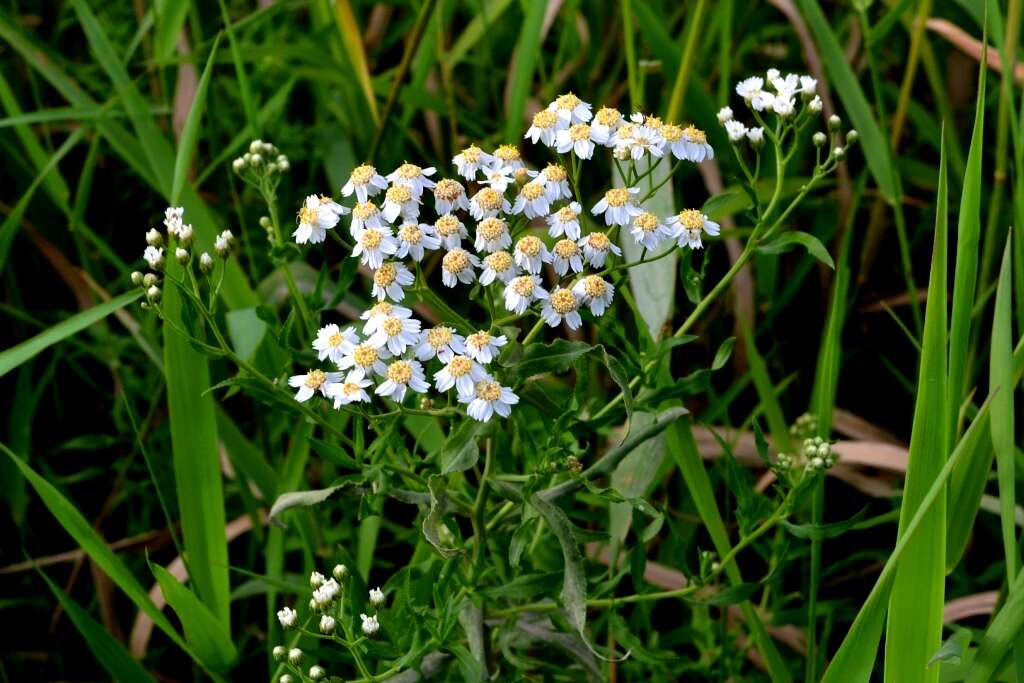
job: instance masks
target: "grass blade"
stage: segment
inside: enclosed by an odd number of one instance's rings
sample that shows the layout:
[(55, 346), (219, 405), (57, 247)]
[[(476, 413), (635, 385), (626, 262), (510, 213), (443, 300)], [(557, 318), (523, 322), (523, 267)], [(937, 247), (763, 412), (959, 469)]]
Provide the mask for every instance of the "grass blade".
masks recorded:
[[(947, 458), (947, 443), (946, 372), (947, 302), (946, 248), (948, 220), (946, 164), (943, 144), (936, 198), (936, 222), (917, 391), (903, 499), (900, 512), (900, 536), (904, 533), (907, 524), (919, 508)], [(922, 521), (919, 535), (909, 543), (907, 556), (895, 573), (890, 599), (885, 648), (885, 680), (903, 683), (938, 680), (939, 667), (928, 667), (928, 661), (940, 646), (943, 620), (946, 544), (946, 502), (944, 488), (934, 507)]]
[(178, 38), (181, 34), (191, 3), (184, 0), (157, 0), (155, 7), (154, 58), (159, 63), (166, 62), (174, 52)]
[(168, 603), (174, 610), (182, 624), (188, 641), (205, 667), (214, 672), (223, 672), (229, 669), (237, 657), (237, 652), (231, 638), (230, 631), (225, 621), (216, 617), (194, 594), (165, 569), (159, 565), (151, 564), (151, 569)]
[(182, 190), (187, 181), (187, 177), (196, 148), (198, 144), (201, 120), (220, 36), (218, 35), (211, 48), (209, 56), (195, 93), (190, 110), (183, 127), (177, 154), (175, 159), (170, 200), (170, 205), (178, 205), (180, 201)]
[(362, 34), (349, 0), (335, 0), (334, 5), (336, 21), (345, 51), (367, 103), (375, 128), (380, 126), (380, 117), (369, 71), (368, 64), (362, 40)]
[(1013, 374), (1012, 341), (1012, 240), (1008, 234), (998, 281), (991, 341), (989, 386), (992, 405), (991, 416), (991, 435), (997, 468), (1001, 526), (1008, 584), (1014, 584), (1019, 567), (1019, 561), (1015, 525), (1014, 395), (1015, 385)]
[(535, 0), (527, 4), (526, 10), (515, 52), (514, 69), (509, 78), (507, 117), (506, 121), (505, 140), (512, 143), (518, 141), (523, 132), (525, 104), (533, 83), (533, 78), (540, 52), (544, 16), (548, 3), (540, 0)]
[(965, 683), (985, 683), (994, 679), (1007, 655), (1009, 649), (1016, 639), (1024, 626), (1024, 573), (1020, 573), (1013, 584), (1006, 601), (985, 633), (980, 643), (979, 648)]

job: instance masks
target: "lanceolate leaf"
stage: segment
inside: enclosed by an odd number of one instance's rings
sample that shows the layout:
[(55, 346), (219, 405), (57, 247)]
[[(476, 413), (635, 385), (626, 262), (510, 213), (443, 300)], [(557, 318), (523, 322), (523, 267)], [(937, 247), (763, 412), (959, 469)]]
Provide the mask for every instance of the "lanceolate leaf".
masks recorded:
[(998, 281), (992, 332), (989, 384), (992, 404), (991, 435), (997, 467), (1002, 536), (1008, 583), (1013, 583), (1020, 565), (1015, 522), (1015, 504), (1014, 394), (1016, 386), (1013, 375), (1012, 340), (1012, 276), (1011, 272), (1012, 256), (1012, 240), (1008, 237), (1004, 252)]
[(177, 615), (183, 626), (187, 640), (205, 666), (212, 672), (223, 672), (229, 669), (237, 657), (237, 653), (231, 637), (229, 628), (225, 622), (219, 619), (196, 597), (194, 593), (181, 583), (163, 567), (153, 564), (151, 568), (165, 598)]

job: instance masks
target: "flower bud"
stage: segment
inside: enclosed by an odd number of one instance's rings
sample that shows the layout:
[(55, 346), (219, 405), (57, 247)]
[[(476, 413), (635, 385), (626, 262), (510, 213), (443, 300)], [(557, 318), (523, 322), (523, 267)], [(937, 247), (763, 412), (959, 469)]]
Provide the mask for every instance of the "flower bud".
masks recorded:
[(361, 614), (361, 629), (366, 636), (372, 636), (377, 633), (380, 627), (379, 622), (376, 616), (377, 615), (369, 616), (365, 614)]
[(763, 139), (764, 132), (763, 128), (759, 127), (747, 129), (747, 138), (750, 144), (755, 147), (760, 147), (763, 143), (764, 137)]
[(252, 165), (260, 165), (263, 161), (262, 155), (257, 154), (249, 154), (249, 160)]
[(808, 104), (808, 108), (812, 113), (816, 114), (821, 112), (823, 108), (823, 102), (819, 96), (815, 95)]
[(203, 252), (200, 257), (199, 265), (202, 273), (207, 274), (212, 271), (214, 264), (213, 259), (209, 253)]
[(295, 683), (293, 677), (289, 674), (286, 673), (281, 675), (278, 679), (279, 683)]
[(841, 126), (842, 123), (840, 117), (834, 114), (828, 118), (828, 126), (829, 130), (834, 131), (838, 130)]
[(287, 607), (285, 607), (277, 612), (277, 616), (282, 628), (287, 629), (294, 628), (297, 624), (298, 616), (294, 609)]
[(859, 133), (854, 129), (850, 129), (846, 135), (846, 141), (848, 145), (854, 144), (858, 141), (859, 137)]
[(147, 244), (154, 247), (160, 247), (163, 243), (163, 237), (162, 233), (154, 228), (151, 228), (146, 234), (146, 240)]
[(143, 276), (142, 282), (142, 286), (149, 288), (158, 283), (158, 277), (152, 273), (148, 273)]
[(303, 654), (302, 650), (298, 648), (292, 648), (288, 653), (288, 661), (293, 665), (297, 666), (301, 661)]
[(383, 605), (386, 599), (381, 589), (379, 588), (370, 589), (369, 594), (369, 600), (371, 604), (375, 607), (379, 607)]
[(318, 665), (313, 665), (309, 670), (309, 678), (315, 681), (320, 680), (326, 677), (326, 670), (322, 667)]
[(146, 295), (150, 302), (154, 302), (159, 301), (161, 297), (161, 292), (160, 288), (154, 285), (147, 289)]
[(241, 173), (245, 169), (246, 165), (245, 158), (240, 157), (233, 160), (232, 165), (233, 170), (237, 173)]
[(179, 229), (177, 237), (183, 245), (187, 246), (192, 243), (193, 235), (193, 227), (189, 224), (185, 224)]
[(827, 137), (824, 132), (818, 131), (812, 137), (813, 144), (818, 147), (821, 147), (825, 145), (827, 141)]
[(846, 153), (845, 148), (841, 147), (836, 147), (833, 152), (837, 160), (841, 161), (846, 158)]
[(724, 124), (728, 121), (733, 120), (733, 111), (729, 106), (724, 107), (718, 112), (717, 117), (720, 123)]
[(269, 216), (261, 216), (259, 220), (259, 224), (261, 228), (265, 229), (269, 229), (272, 225)]
[(189, 254), (188, 250), (180, 247), (175, 250), (175, 258), (180, 264), (184, 265), (188, 262), (189, 258)]
[(348, 572), (347, 567), (343, 564), (337, 564), (333, 569), (332, 574), (334, 578), (338, 581), (342, 581)]
[(249, 152), (253, 154), (259, 153), (262, 149), (263, 141), (259, 139), (256, 139), (251, 142), (249, 146)]
[(282, 173), (290, 171), (290, 165), (289, 160), (285, 159), (283, 160), (279, 160), (277, 163), (279, 169)]
[(287, 648), (281, 645), (273, 647), (272, 653), (275, 660), (280, 661), (284, 661), (287, 656)]
[(143, 285), (144, 278), (143, 274), (139, 271), (133, 271), (131, 274), (131, 281), (134, 285), (139, 286)]
[(322, 615), (319, 625), (319, 629), (322, 634), (329, 635), (333, 633), (336, 627), (336, 622), (334, 618), (328, 615)]
[(311, 573), (309, 581), (311, 588), (315, 589), (320, 587), (324, 583), (326, 579), (321, 573), (315, 571)]

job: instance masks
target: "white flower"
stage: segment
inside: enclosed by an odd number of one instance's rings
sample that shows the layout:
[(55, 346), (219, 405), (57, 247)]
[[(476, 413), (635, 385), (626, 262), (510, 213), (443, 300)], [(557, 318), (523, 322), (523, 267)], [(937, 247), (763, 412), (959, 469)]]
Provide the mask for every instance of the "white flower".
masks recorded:
[(479, 182), (485, 186), (489, 187), (500, 193), (504, 193), (510, 185), (514, 183), (515, 179), (515, 169), (509, 166), (502, 165), (497, 161), (482, 169), (483, 180)]
[(579, 216), (582, 212), (582, 208), (578, 202), (574, 201), (547, 217), (547, 221), (550, 227), (548, 233), (552, 237), (559, 237), (563, 235), (571, 239), (578, 240), (580, 236), (580, 227)]
[(458, 174), (468, 180), (474, 180), (480, 168), (490, 164), (494, 161), (494, 157), (490, 154), (485, 152), (476, 145), (471, 145), (453, 157), (452, 162), (456, 166)]
[(320, 391), (322, 395), (327, 396), (328, 390), (332, 384), (340, 381), (342, 374), (338, 372), (324, 372), (318, 369), (314, 369), (305, 374), (290, 377), (288, 382), (291, 387), (298, 388), (295, 399), (300, 402), (304, 402), (313, 396), (316, 391)]
[(188, 246), (191, 242), (193, 238), (194, 232), (191, 224), (184, 224), (178, 228), (177, 238), (183, 245)]
[(163, 237), (162, 233), (154, 228), (151, 228), (146, 234), (146, 241), (149, 246), (158, 247), (162, 245), (163, 241)]
[(552, 260), (551, 261), (555, 271), (560, 277), (565, 275), (570, 269), (575, 273), (581, 272), (583, 268), (583, 263), (582, 252), (579, 246), (575, 240), (568, 238), (564, 238), (555, 243), (551, 251)]
[(614, 133), (622, 122), (623, 118), (620, 112), (616, 109), (608, 107), (604, 107), (597, 112), (590, 124), (592, 137), (597, 142), (603, 145), (608, 145), (612, 143)]
[(381, 589), (378, 587), (369, 590), (369, 602), (375, 607), (379, 607), (385, 603), (385, 597)]
[(318, 359), (322, 361), (328, 359), (337, 364), (343, 355), (346, 342), (351, 345), (357, 343), (357, 336), (351, 328), (342, 329), (336, 324), (329, 324), (319, 329), (316, 339), (312, 342), (312, 348), (318, 352)]
[(539, 273), (544, 263), (551, 262), (551, 255), (544, 243), (534, 235), (528, 235), (521, 238), (516, 244), (514, 252), (515, 262), (528, 273), (533, 274)]
[(549, 326), (554, 327), (560, 324), (563, 320), (571, 330), (578, 329), (582, 324), (582, 320), (578, 310), (580, 301), (571, 289), (559, 287), (551, 292), (548, 298), (543, 304), (541, 316)]
[(502, 250), (489, 254), (483, 258), (484, 269), (479, 278), (482, 285), (489, 285), (496, 279), (506, 283), (517, 275), (518, 271), (513, 258), (507, 251)]
[(736, 120), (731, 120), (724, 123), (728, 137), (730, 141), (735, 143), (741, 141), (746, 137), (747, 131), (747, 127), (742, 123)]
[(823, 108), (823, 103), (819, 95), (815, 95), (808, 104), (808, 108), (811, 112), (816, 114), (821, 112)]
[(288, 660), (292, 665), (297, 666), (301, 661), (303, 654), (302, 650), (298, 648), (293, 648), (288, 651)]
[(435, 386), (437, 390), (443, 392), (455, 387), (459, 394), (472, 392), (475, 383), (490, 377), (479, 363), (464, 355), (457, 355), (450, 358), (442, 369), (434, 374)]
[(598, 316), (602, 315), (613, 299), (614, 293), (614, 286), (596, 275), (590, 275), (579, 280), (573, 286), (572, 291), (582, 303), (589, 305), (591, 312)]
[(335, 227), (344, 213), (349, 211), (326, 196), (309, 195), (305, 200), (303, 207), (299, 210), (297, 219), (299, 224), (293, 235), (296, 242), (300, 244), (311, 243), (322, 243), (326, 237), (326, 231)]
[(718, 121), (723, 124), (733, 119), (734, 114), (732, 108), (726, 106), (719, 110), (717, 114)]
[(392, 315), (383, 319), (367, 341), (368, 345), (376, 349), (386, 348), (392, 354), (398, 356), (405, 352), (406, 348), (417, 344), (421, 326), (420, 321), (412, 318), (405, 318)]
[(524, 213), (526, 217), (532, 219), (547, 215), (550, 208), (550, 201), (546, 192), (545, 183), (540, 180), (533, 180), (523, 185), (512, 207), (512, 214)]
[(668, 229), (655, 214), (648, 211), (644, 211), (634, 218), (630, 231), (631, 235), (637, 243), (649, 251), (656, 249), (663, 240), (672, 235)]
[(420, 166), (406, 162), (386, 177), (389, 182), (396, 183), (406, 184), (410, 187), (413, 197), (419, 199), (424, 189), (431, 189), (435, 187), (435, 183), (428, 177), (435, 174), (436, 170), (434, 167), (421, 168)]
[(594, 232), (585, 236), (578, 241), (579, 246), (583, 249), (584, 256), (591, 265), (596, 268), (602, 268), (610, 251), (617, 256), (621, 256), (621, 249), (609, 240), (605, 232)]
[(318, 588), (313, 591), (311, 603), (320, 609), (324, 609), (330, 606), (340, 592), (340, 586), (334, 578), (326, 581)]
[(763, 79), (759, 77), (749, 77), (739, 82), (736, 86), (735, 92), (749, 104), (750, 104), (754, 97), (760, 93), (763, 87), (764, 83)]
[(554, 143), (556, 134), (567, 123), (562, 119), (551, 109), (544, 109), (534, 115), (531, 125), (524, 137), (535, 144), (539, 141), (550, 148)]
[(390, 316), (405, 318), (409, 318), (413, 315), (411, 309), (403, 306), (384, 301), (380, 301), (361, 313), (359, 318), (367, 322), (363, 328), (363, 333), (369, 335), (376, 331), (379, 327), (383, 320)]
[(311, 588), (318, 588), (326, 581), (326, 577), (319, 572), (315, 571), (311, 573), (309, 581)]
[(347, 575), (348, 571), (346, 565), (342, 564), (336, 564), (332, 571), (332, 575), (336, 580), (340, 581)]
[(485, 331), (479, 331), (466, 337), (465, 347), (466, 353), (469, 357), (483, 364), (489, 364), (498, 354), (498, 348), (507, 345), (507, 339), (504, 335), (494, 336)]
[(438, 218), (433, 227), (440, 241), (440, 246), (444, 246), (447, 249), (454, 249), (459, 247), (462, 239), (468, 237), (468, 233), (463, 223), (454, 214), (445, 214)]
[(605, 225), (618, 225), (623, 226), (628, 225), (635, 216), (643, 211), (633, 203), (633, 197), (639, 193), (639, 188), (614, 188), (606, 192), (604, 196), (592, 209), (592, 213), (596, 216), (604, 214)]
[(426, 393), (430, 387), (425, 380), (421, 364), (414, 360), (395, 360), (388, 367), (385, 380), (376, 388), (375, 393), (382, 396), (388, 397), (397, 402), (402, 402), (409, 388), (418, 393)]
[(376, 616), (369, 616), (365, 614), (360, 614), (361, 620), (361, 629), (366, 636), (371, 637), (378, 632), (380, 625)]
[(778, 97), (788, 98), (796, 93), (800, 87), (800, 82), (799, 77), (795, 74), (788, 74), (783, 78), (776, 72), (775, 77), (769, 76), (769, 81), (776, 91)]
[(530, 175), (534, 176), (544, 184), (545, 193), (551, 203), (563, 199), (569, 199), (573, 196), (569, 185), (567, 172), (564, 167), (559, 164), (551, 163), (539, 172), (531, 172)]
[(521, 158), (521, 154), (515, 145), (507, 144), (502, 144), (494, 151), (493, 156), (495, 163), (513, 170), (525, 167)]
[(409, 257), (418, 262), (422, 260), (425, 254), (425, 250), (434, 250), (439, 248), (442, 242), (436, 235), (434, 227), (427, 224), (405, 223), (397, 230), (396, 238), (398, 247), (395, 256), (399, 258)]
[(592, 116), (591, 109), (591, 105), (581, 100), (571, 92), (558, 96), (548, 107), (548, 109), (554, 111), (560, 119), (567, 123), (572, 124), (585, 123), (591, 120)]
[(578, 123), (557, 132), (555, 139), (556, 149), (559, 153), (566, 153), (571, 150), (578, 157), (582, 159), (591, 159), (595, 148), (595, 144), (591, 128), (587, 123)]
[(214, 245), (215, 251), (222, 257), (226, 256), (231, 247), (234, 240), (234, 237), (230, 230), (224, 230), (215, 238)]
[(773, 109), (776, 114), (784, 118), (792, 115), (795, 110), (795, 102), (793, 96), (777, 96), (774, 100), (773, 105)]
[(714, 159), (714, 150), (707, 141), (705, 132), (690, 125), (684, 128), (670, 124), (662, 127), (660, 132), (665, 142), (666, 146), (677, 159), (691, 161), (695, 163), (700, 163), (707, 159)]
[(513, 242), (506, 221), (498, 217), (488, 217), (479, 222), (476, 228), (474, 247), (478, 252), (494, 252), (508, 248)]
[(416, 358), (421, 361), (427, 361), (435, 357), (443, 362), (447, 362), (456, 354), (465, 353), (465, 338), (457, 334), (450, 326), (440, 325), (421, 332), (420, 342), (415, 351)]
[[(661, 158), (664, 154), (664, 140), (660, 133), (660, 126), (655, 126), (657, 122), (653, 120), (648, 123), (642, 114), (631, 114), (631, 122), (625, 122), (615, 132), (613, 143), (615, 158), (639, 160), (646, 154)], [(638, 120), (645, 123), (637, 123)]]
[(284, 607), (276, 613), (281, 626), (285, 629), (290, 629), (295, 627), (297, 623), (297, 614), (295, 610), (289, 607)]
[(390, 358), (390, 353), (385, 349), (379, 349), (367, 342), (352, 345), (346, 349), (341, 359), (338, 363), (338, 367), (343, 370), (350, 368), (360, 371), (365, 376), (376, 374), (382, 377), (386, 372), (387, 368), (382, 359)]
[(510, 212), (511, 206), (507, 199), (505, 199), (501, 192), (491, 187), (484, 187), (477, 192), (470, 200), (470, 214), (477, 220), (481, 220), (487, 217), (496, 216), (499, 212), (506, 213)]
[(506, 309), (518, 315), (522, 315), (533, 301), (546, 299), (549, 295), (541, 286), (540, 278), (536, 275), (524, 275), (515, 278), (507, 283), (504, 289), (504, 299)]
[(458, 400), (463, 403), (467, 403), (467, 414), (474, 419), (483, 422), (488, 422), (495, 413), (502, 417), (508, 417), (511, 412), (511, 406), (519, 402), (519, 398), (509, 387), (503, 387), (493, 380), (486, 379), (476, 383), (473, 391), (458, 395)]
[(165, 260), (164, 253), (164, 249), (160, 247), (147, 246), (142, 256), (152, 270), (159, 270), (163, 267)]
[(378, 207), (371, 201), (361, 202), (356, 204), (352, 211), (352, 218), (350, 226), (350, 232), (354, 237), (361, 230), (367, 228), (372, 228), (379, 229), (387, 227), (383, 216)]
[(322, 634), (329, 635), (333, 633), (336, 627), (336, 622), (334, 618), (328, 615), (323, 615), (319, 623), (319, 629)]
[(806, 100), (816, 96), (817, 80), (807, 75), (802, 75), (799, 77), (800, 85), (800, 93)]
[(771, 82), (778, 78), (781, 75), (779, 70), (775, 68), (769, 68), (766, 73), (767, 78), (769, 82)]
[(203, 252), (200, 256), (200, 270), (204, 273), (209, 273), (214, 268), (214, 263), (213, 259), (208, 252)]
[(465, 189), (462, 184), (457, 181), (450, 179), (439, 180), (433, 190), (435, 199), (435, 208), (438, 215), (449, 213), (457, 209), (466, 210), (468, 211), (469, 205)]
[(699, 210), (693, 209), (686, 209), (668, 219), (668, 224), (672, 227), (673, 237), (677, 239), (678, 246), (694, 249), (702, 248), (701, 235), (702, 231), (716, 237), (720, 232), (719, 224), (711, 220)]
[(165, 217), (163, 223), (169, 235), (176, 237), (182, 225), (184, 207), (169, 207), (165, 209)]
[(365, 164), (354, 168), (347, 183), (343, 186), (341, 191), (343, 196), (348, 197), (355, 193), (358, 202), (364, 202), (381, 191), (387, 188), (387, 180), (379, 174), (373, 166)]
[(469, 284), (475, 280), (475, 268), (479, 268), (480, 264), (479, 260), (476, 256), (461, 248), (455, 248), (448, 251), (442, 259), (442, 280), (444, 285), (448, 287), (455, 287), (458, 282)]
[(420, 198), (415, 196), (410, 185), (399, 183), (390, 185), (385, 194), (385, 200), (381, 208), (381, 212), (387, 222), (394, 222), (400, 215), (406, 220), (414, 220), (419, 216)]
[(380, 301), (389, 298), (396, 302), (404, 300), (404, 288), (414, 283), (415, 277), (405, 265), (399, 262), (384, 262), (374, 272), (372, 294)]
[(373, 269), (379, 268), (386, 256), (394, 255), (398, 249), (397, 243), (392, 235), (391, 228), (382, 224), (380, 227), (367, 227), (356, 230), (352, 236), (357, 240), (352, 252), (352, 257), (358, 257), (361, 263)]
[(370, 402), (370, 396), (365, 389), (371, 385), (371, 381), (367, 378), (361, 368), (353, 368), (346, 376), (344, 381), (331, 385), (328, 392), (328, 397), (334, 399), (334, 408), (337, 409), (355, 402)]
[(754, 127), (756, 128), (751, 128), (746, 131), (746, 135), (748, 140), (752, 145), (757, 146), (763, 142), (764, 129), (760, 127)]

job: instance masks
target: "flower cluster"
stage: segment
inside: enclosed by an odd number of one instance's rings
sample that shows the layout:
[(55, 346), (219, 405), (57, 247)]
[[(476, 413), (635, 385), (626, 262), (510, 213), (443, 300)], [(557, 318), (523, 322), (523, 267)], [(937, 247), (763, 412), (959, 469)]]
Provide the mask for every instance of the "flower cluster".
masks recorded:
[(233, 160), (232, 169), (241, 176), (262, 174), (273, 175), (284, 173), (290, 170), (290, 163), (287, 157), (278, 150), (273, 144), (259, 140), (255, 140), (250, 143), (248, 152)]
[[(807, 75), (788, 74), (784, 76), (776, 69), (769, 69), (765, 78), (757, 77), (750, 77), (737, 84), (736, 92), (752, 111), (756, 120), (763, 125), (748, 127), (741, 122), (734, 119), (732, 108), (724, 107), (718, 114), (718, 118), (725, 128), (730, 140), (735, 143), (745, 139), (754, 146), (759, 146), (763, 143), (765, 131), (761, 114), (772, 113), (784, 120), (821, 113), (823, 104), (821, 98), (816, 94), (817, 80)], [(806, 104), (799, 113), (798, 100)]]

